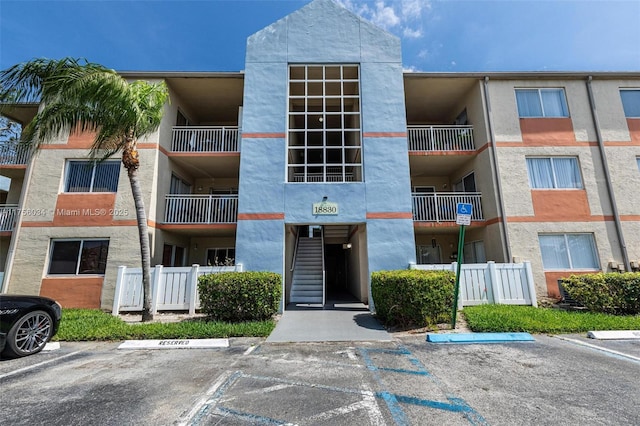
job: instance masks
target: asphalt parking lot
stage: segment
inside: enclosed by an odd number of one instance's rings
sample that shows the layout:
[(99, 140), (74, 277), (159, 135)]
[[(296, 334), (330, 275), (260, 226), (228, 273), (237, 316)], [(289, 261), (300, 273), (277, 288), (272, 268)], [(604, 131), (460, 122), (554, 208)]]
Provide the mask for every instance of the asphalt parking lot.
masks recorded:
[(396, 335), (391, 342), (266, 344), (262, 339), (231, 339), (229, 348), (210, 349), (118, 350), (119, 342), (61, 343), (60, 349), (21, 359), (0, 361), (0, 424), (25, 425), (215, 425), (284, 424), (352, 425), (456, 425), (571, 424), (640, 425), (640, 341), (596, 341), (580, 336), (535, 336), (536, 342), (499, 344), (449, 345), (426, 343), (424, 335)]

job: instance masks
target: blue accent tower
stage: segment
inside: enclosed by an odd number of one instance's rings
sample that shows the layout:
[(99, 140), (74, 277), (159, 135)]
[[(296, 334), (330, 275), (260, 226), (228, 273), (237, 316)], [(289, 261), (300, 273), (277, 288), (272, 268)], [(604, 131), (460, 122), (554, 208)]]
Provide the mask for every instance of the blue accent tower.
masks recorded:
[[(258, 32), (248, 38), (245, 69), (239, 192), (239, 209), (236, 242), (236, 260), (247, 270), (263, 270), (281, 273), (288, 281), (293, 244), (291, 235), (308, 226), (347, 227), (348, 238), (354, 243), (353, 251), (348, 256), (350, 287), (357, 298), (373, 307), (370, 297), (370, 273), (377, 270), (407, 269), (409, 262), (415, 262), (415, 245), (412, 210), (400, 41), (394, 36), (355, 15), (331, 0), (315, 0), (304, 7)], [(343, 76), (354, 69), (355, 100), (349, 110), (350, 124), (342, 124), (342, 153), (331, 158), (331, 151), (339, 152), (328, 142), (318, 150), (313, 144), (310, 126), (331, 127), (332, 114), (327, 107), (312, 121), (313, 113), (301, 113), (305, 123), (299, 124), (292, 112), (292, 98), (299, 85), (308, 112), (312, 103), (307, 97), (329, 105), (331, 81), (317, 82), (309, 77), (311, 68), (323, 69), (326, 76), (333, 72)], [(325, 200), (338, 208), (337, 215), (315, 215), (312, 206)], [(300, 83), (291, 83), (293, 74), (299, 70), (303, 78)], [(319, 84), (320, 96), (313, 96), (313, 84)], [(314, 150), (319, 152), (317, 164), (313, 163)], [(328, 131), (323, 136), (328, 140), (334, 132)], [(337, 162), (337, 167), (328, 167), (327, 162)], [(284, 302), (289, 300), (287, 283)]]

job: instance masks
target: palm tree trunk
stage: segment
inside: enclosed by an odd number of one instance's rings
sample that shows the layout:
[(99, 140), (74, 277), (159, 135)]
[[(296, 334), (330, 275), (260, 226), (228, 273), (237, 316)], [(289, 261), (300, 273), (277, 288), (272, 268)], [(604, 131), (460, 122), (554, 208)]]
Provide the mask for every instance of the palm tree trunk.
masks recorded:
[(142, 321), (153, 321), (153, 316), (151, 309), (151, 298), (152, 296), (150, 278), (150, 248), (146, 213), (140, 183), (138, 177), (137, 168), (128, 168), (127, 171), (132, 191), (136, 211), (136, 215), (140, 244), (142, 263), (143, 302)]

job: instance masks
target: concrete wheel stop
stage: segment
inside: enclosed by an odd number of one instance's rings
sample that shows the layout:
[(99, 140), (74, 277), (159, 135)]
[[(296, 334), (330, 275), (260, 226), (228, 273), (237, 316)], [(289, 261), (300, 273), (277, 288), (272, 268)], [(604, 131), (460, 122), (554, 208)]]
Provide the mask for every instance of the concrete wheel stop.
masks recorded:
[(456, 333), (434, 334), (427, 334), (426, 341), (432, 343), (468, 344), (487, 343), (523, 342), (530, 342), (535, 340), (531, 334), (519, 332), (517, 333)]

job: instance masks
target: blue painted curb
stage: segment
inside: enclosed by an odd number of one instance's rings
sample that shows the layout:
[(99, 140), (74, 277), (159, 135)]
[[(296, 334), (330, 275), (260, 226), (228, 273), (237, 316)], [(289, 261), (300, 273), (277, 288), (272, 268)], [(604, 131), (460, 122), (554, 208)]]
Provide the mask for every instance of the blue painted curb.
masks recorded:
[(433, 343), (491, 343), (514, 342), (536, 341), (530, 333), (449, 333), (447, 334), (427, 334), (426, 341)]

